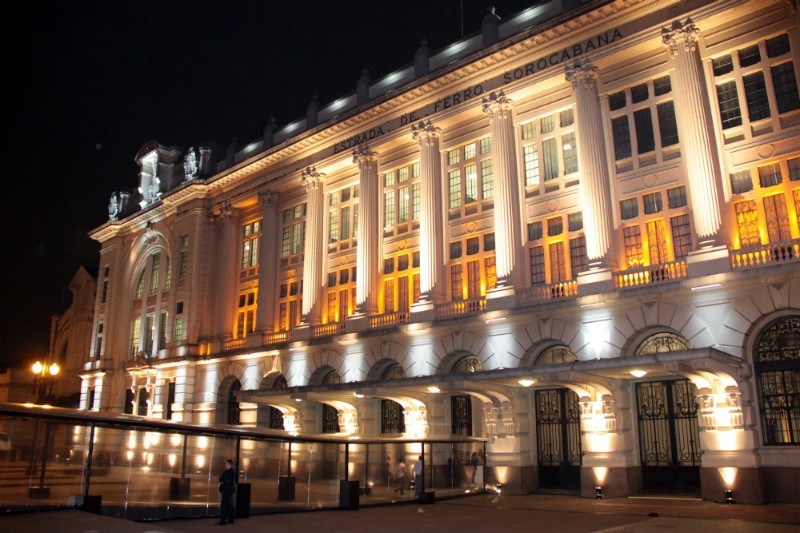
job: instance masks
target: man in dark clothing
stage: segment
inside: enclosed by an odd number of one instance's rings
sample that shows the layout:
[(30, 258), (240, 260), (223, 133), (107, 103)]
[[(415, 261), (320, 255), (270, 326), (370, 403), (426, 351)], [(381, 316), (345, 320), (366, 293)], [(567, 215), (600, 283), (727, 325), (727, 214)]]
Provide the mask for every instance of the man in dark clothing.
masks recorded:
[(229, 458), (226, 462), (226, 468), (219, 478), (219, 491), (221, 495), (220, 512), (220, 521), (216, 524), (221, 525), (231, 524), (234, 523), (235, 513), (235, 506), (234, 497), (236, 489), (235, 483), (236, 477), (233, 467), (233, 461)]

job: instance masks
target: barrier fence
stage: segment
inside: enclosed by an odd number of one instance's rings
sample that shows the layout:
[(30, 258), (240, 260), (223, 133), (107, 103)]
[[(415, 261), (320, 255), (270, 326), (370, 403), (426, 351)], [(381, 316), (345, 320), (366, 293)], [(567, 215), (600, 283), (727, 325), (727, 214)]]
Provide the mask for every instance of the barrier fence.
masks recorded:
[[(137, 417), (13, 404), (0, 404), (0, 513), (61, 508), (76, 508), (134, 520), (153, 520), (182, 517), (210, 517), (219, 515), (219, 476), (225, 468), (225, 460), (231, 457), (238, 472), (237, 516), (299, 510), (330, 508), (356, 509), (361, 506), (450, 497), (485, 491), (483, 479), (485, 460), (476, 467), (470, 459), (476, 451), (481, 458), (485, 457), (485, 441), (467, 437), (439, 440), (392, 438), (362, 438), (340, 434), (307, 436), (289, 435), (285, 432), (237, 426), (196, 425)], [(411, 485), (411, 471), (423, 455), (424, 484), (418, 495)], [(398, 458), (405, 464), (405, 478), (402, 486), (396, 476)]]

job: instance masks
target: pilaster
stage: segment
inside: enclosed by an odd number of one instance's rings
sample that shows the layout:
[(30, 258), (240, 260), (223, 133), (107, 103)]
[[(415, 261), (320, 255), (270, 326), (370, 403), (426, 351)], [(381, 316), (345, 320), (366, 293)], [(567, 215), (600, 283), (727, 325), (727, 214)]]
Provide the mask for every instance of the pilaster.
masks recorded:
[(319, 172), (313, 167), (308, 167), (301, 172), (301, 181), (307, 190), (307, 228), (304, 252), (303, 275), (303, 290), (302, 309), (303, 321), (312, 324), (320, 324), (319, 301), (322, 290), (322, 271), (324, 247), (323, 233), (324, 229), (324, 184), (325, 174)]
[(262, 238), (260, 244), (259, 290), (257, 308), (257, 331), (264, 333), (272, 333), (275, 329), (275, 303), (277, 299), (277, 279), (279, 251), (278, 247), (279, 239), (278, 233), (280, 229), (279, 218), (279, 198), (277, 192), (269, 190), (259, 193), (259, 198), (262, 203)]
[(361, 144), (353, 152), (353, 162), (359, 166), (359, 188), (360, 200), (358, 206), (359, 223), (357, 233), (358, 244), (357, 255), (356, 305), (359, 313), (369, 315), (378, 314), (378, 298), (377, 285), (379, 278), (381, 256), (380, 251), (380, 224), (378, 208), (379, 204), (379, 183), (377, 170), (378, 158), (378, 153), (370, 150), (367, 144)]

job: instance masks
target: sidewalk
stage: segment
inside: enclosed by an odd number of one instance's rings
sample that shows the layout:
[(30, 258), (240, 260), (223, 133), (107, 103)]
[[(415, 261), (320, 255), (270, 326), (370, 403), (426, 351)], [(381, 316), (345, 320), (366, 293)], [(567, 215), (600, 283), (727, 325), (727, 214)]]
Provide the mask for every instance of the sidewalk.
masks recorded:
[(0, 528), (6, 531), (77, 533), (174, 533), (294, 531), (320, 531), (377, 533), (450, 531), (459, 532), (535, 531), (540, 532), (662, 532), (670, 529), (682, 532), (782, 533), (800, 532), (800, 506), (775, 504), (761, 505), (726, 505), (691, 499), (641, 498), (626, 498), (603, 500), (584, 499), (573, 496), (549, 495), (509, 496), (478, 495), (470, 497), (438, 502), (432, 505), (405, 504), (366, 508), (356, 511), (317, 511), (255, 516), (249, 519), (240, 519), (224, 529), (215, 525), (216, 520), (211, 518), (140, 523), (75, 511), (57, 511), (8, 515), (0, 518)]

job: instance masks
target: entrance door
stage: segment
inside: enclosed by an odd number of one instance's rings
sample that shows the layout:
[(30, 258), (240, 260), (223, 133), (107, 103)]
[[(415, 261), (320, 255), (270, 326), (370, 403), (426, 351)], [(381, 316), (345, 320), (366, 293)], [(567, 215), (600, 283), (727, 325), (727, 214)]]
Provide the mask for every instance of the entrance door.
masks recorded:
[(697, 389), (688, 379), (640, 383), (636, 384), (640, 451), (644, 491), (654, 492), (677, 492), (700, 493), (700, 468), (701, 455), (697, 417)]
[(580, 471), (582, 460), (579, 417), (580, 412), (577, 394), (567, 389), (537, 390), (535, 394), (536, 406), (536, 422), (538, 455), (539, 485), (542, 489), (580, 490)]

